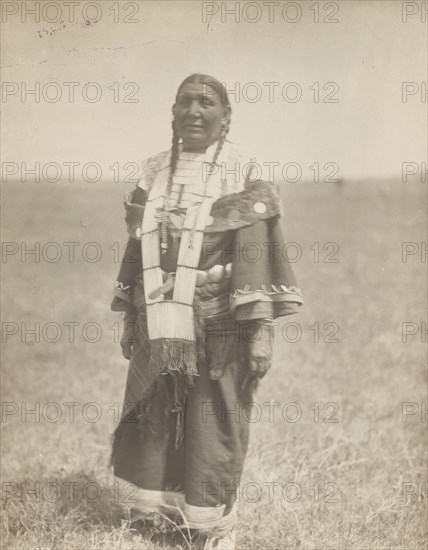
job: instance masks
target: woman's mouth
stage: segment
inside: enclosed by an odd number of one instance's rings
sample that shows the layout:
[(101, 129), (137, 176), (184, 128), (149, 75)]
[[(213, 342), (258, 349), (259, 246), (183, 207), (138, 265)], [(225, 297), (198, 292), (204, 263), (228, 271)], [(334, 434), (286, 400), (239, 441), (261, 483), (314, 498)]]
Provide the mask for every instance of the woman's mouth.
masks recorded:
[(203, 127), (198, 125), (189, 125), (185, 127), (187, 133), (188, 132), (190, 134), (200, 135), (201, 134), (204, 132)]

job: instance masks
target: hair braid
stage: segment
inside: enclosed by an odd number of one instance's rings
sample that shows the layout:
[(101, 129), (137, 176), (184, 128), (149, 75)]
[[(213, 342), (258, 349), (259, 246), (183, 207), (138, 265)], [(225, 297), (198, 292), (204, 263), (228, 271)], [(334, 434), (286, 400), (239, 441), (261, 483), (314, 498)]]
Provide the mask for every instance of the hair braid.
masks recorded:
[(170, 170), (168, 180), (168, 195), (172, 184), (173, 177), (175, 172), (179, 154), (179, 136), (176, 130), (175, 124), (175, 120), (173, 117), (172, 124), (171, 123), (173, 132), (172, 137), (172, 144), (171, 153)]
[(228, 125), (224, 125), (221, 132), (218, 144), (213, 160), (213, 164), (216, 164), (217, 161), (222, 149), (228, 133), (229, 131), (229, 127)]
[(161, 223), (161, 239), (162, 241), (161, 246), (164, 254), (166, 253), (168, 236), (167, 235), (167, 221), (169, 214), (169, 203), (173, 181), (173, 177), (175, 172), (179, 154), (179, 136), (175, 127), (175, 120), (173, 117), (172, 124), (172, 131), (173, 129), (171, 154), (170, 169), (167, 186), (166, 195), (164, 199), (164, 205)]
[[(204, 194), (206, 194), (207, 187), (209, 179), (216, 164), (224, 143), (229, 129), (228, 125), (223, 125), (220, 137), (217, 146), (213, 159), (210, 165), (208, 176), (205, 185), (205, 190)], [(195, 229), (197, 221), (197, 217), (195, 217), (190, 238), (190, 242), (188, 243), (192, 246), (194, 234)]]

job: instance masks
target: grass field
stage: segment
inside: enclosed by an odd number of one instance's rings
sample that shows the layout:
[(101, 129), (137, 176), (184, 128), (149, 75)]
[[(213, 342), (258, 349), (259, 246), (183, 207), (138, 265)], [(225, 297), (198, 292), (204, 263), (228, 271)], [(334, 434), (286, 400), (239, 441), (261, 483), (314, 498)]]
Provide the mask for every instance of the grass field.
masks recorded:
[[(283, 223), (286, 241), (297, 243), (302, 256), (293, 266), (306, 301), (298, 317), (281, 320), (281, 324), (293, 322), (284, 333), (277, 327), (274, 365), (255, 395), (262, 417), (251, 426), (251, 442), (242, 483), (238, 547), (244, 549), (384, 549), (426, 549), (426, 419), (420, 414), (426, 404), (426, 346), (421, 339), (421, 323), (426, 321), (426, 265), (418, 252), (402, 262), (402, 242), (426, 243), (426, 195), (422, 186), (366, 182), (357, 184), (345, 183), (340, 189), (324, 184), (294, 184), (283, 188), (284, 212)], [(121, 317), (109, 311), (112, 285), (118, 271), (117, 244), (126, 240), (122, 208), (123, 185), (4, 184), (2, 242), (9, 242), (10, 255), (3, 257), (3, 306), (2, 395), (4, 410), (2, 421), (2, 548), (76, 550), (191, 548), (187, 539), (166, 523), (138, 531), (109, 503), (114, 482), (109, 468), (110, 442), (124, 390), (127, 363), (121, 356), (116, 327)], [(56, 488), (70, 487), (73, 481), (92, 489), (85, 497), (79, 489), (71, 498), (54, 496)], [(29, 255), (22, 262), (23, 243), (40, 243), (40, 261)], [(40, 342), (22, 330), (40, 324)], [(269, 421), (267, 402), (278, 402), (273, 423)], [(402, 342), (403, 322), (415, 333)], [(69, 242), (74, 242), (75, 260), (69, 261)], [(412, 413), (403, 421), (402, 408), (405, 402)], [(70, 323), (76, 323), (73, 343), (69, 337)], [(93, 493), (92, 480), (100, 486), (101, 494)], [(62, 252), (57, 262), (47, 261)], [(100, 249), (84, 244), (98, 242)], [(293, 423), (296, 411), (302, 416)]]

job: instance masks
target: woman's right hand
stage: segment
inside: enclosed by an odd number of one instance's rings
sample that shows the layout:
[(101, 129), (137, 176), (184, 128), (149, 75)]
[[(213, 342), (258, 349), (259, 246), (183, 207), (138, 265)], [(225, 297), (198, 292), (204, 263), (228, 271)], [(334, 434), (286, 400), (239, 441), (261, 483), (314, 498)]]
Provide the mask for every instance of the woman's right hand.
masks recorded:
[(122, 349), (122, 353), (125, 358), (129, 360), (131, 356), (133, 345), (138, 341), (137, 334), (138, 336), (137, 320), (135, 315), (127, 313), (125, 313), (123, 324), (123, 333), (121, 338), (120, 343)]

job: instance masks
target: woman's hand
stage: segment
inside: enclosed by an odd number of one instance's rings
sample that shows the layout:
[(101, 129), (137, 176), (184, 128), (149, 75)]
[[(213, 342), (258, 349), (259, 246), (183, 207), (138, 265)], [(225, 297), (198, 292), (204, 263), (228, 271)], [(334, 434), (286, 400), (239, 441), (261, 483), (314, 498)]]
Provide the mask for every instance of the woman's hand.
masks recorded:
[(251, 331), (251, 336), (249, 336), (248, 351), (249, 368), (248, 375), (251, 378), (263, 378), (271, 366), (272, 360), (272, 349), (273, 333), (272, 335), (273, 326), (269, 320), (257, 320), (250, 324), (255, 327)]
[(122, 349), (122, 353), (125, 358), (129, 360), (131, 356), (132, 350), (133, 345), (137, 342), (138, 329), (135, 315), (130, 313), (125, 313), (123, 321), (123, 334), (120, 343)]

